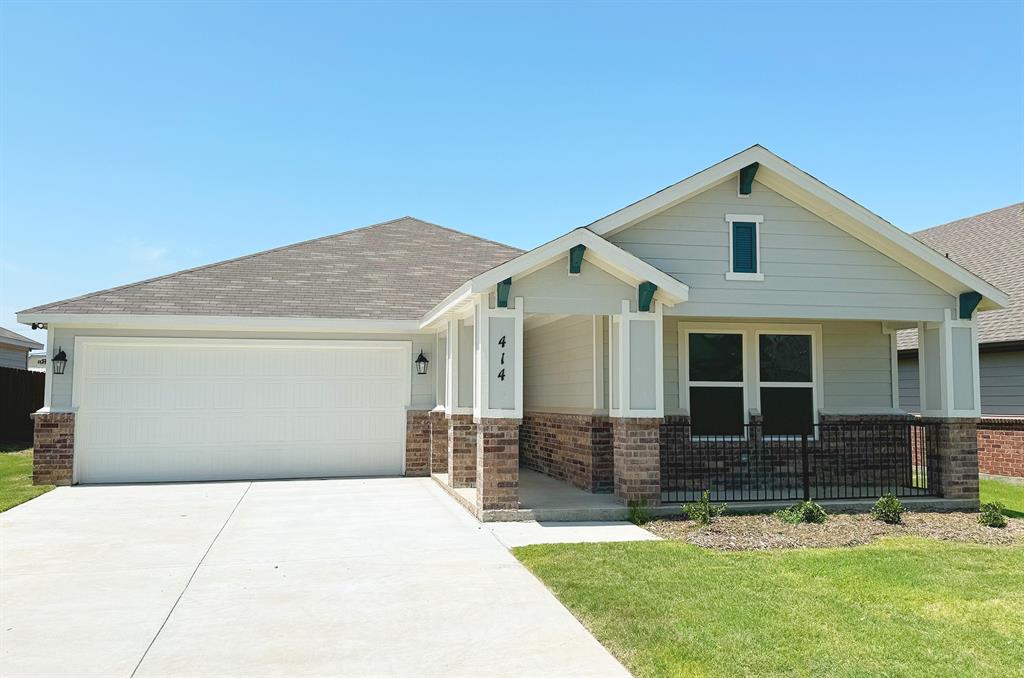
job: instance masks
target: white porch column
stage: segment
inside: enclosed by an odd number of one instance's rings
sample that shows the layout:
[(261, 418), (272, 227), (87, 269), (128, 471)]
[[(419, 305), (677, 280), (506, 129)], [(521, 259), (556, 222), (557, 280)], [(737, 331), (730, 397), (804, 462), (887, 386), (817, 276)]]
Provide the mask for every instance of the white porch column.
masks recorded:
[(621, 313), (611, 320), (610, 346), (611, 358), (610, 400), (615, 494), (621, 502), (657, 505), (661, 497), (660, 460), (660, 427), (664, 413), (663, 340), (663, 306), (656, 301), (652, 312), (632, 312), (630, 300), (623, 300)]
[(947, 308), (943, 322), (919, 323), (918, 330), (919, 372), (922, 414), (928, 417), (980, 417), (980, 380), (976, 314), (970, 320), (954, 319), (952, 311)]
[(474, 400), (474, 421), (477, 426), (476, 485), (477, 507), (479, 511), (519, 509), (519, 430), (523, 409), (523, 298), (514, 298), (512, 308), (490, 308), (490, 294), (478, 295), (474, 308), (474, 355), (475, 359)]

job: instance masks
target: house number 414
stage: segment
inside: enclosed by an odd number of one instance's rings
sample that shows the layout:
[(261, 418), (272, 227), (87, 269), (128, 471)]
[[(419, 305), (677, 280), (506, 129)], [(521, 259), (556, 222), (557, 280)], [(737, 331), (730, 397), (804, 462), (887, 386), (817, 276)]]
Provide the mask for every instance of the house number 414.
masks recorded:
[[(504, 366), (505, 362), (505, 354), (504, 350), (502, 350), (500, 358), (500, 371), (498, 372), (497, 377), (499, 380), (504, 381), (506, 377)], [(503, 335), (498, 341), (497, 344), (503, 349), (506, 347), (506, 336)]]

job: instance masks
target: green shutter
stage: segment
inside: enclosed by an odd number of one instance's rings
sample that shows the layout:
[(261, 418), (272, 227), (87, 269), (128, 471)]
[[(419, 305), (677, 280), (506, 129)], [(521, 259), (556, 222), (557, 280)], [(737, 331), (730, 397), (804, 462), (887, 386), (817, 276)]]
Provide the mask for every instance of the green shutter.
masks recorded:
[(740, 273), (757, 273), (756, 241), (757, 235), (756, 224), (752, 222), (733, 222), (733, 271)]

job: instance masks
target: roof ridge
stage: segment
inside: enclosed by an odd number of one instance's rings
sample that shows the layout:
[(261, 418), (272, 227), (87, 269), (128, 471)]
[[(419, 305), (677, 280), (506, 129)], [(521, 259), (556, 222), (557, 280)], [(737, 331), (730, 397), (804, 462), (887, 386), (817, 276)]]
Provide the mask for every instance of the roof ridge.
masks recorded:
[(504, 243), (482, 237), (469, 233), (424, 220), (410, 215), (407, 215), (401, 219), (410, 219), (453, 233), (491, 244), (496, 245), (521, 252), (525, 252), (526, 250)]
[(1016, 207), (1024, 208), (1024, 202), (1018, 202), (996, 208), (977, 214), (964, 217), (916, 231), (911, 234), (915, 236), (956, 224), (965, 221), (971, 220), (998, 212)]

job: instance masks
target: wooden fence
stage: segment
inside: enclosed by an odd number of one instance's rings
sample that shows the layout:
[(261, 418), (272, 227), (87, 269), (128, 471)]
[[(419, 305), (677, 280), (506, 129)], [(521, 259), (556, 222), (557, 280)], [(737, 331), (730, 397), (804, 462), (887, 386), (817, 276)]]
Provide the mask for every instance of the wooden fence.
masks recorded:
[(33, 439), (33, 422), (29, 415), (43, 406), (45, 377), (45, 373), (4, 367), (0, 367), (0, 442), (21, 442), (30, 443)]

